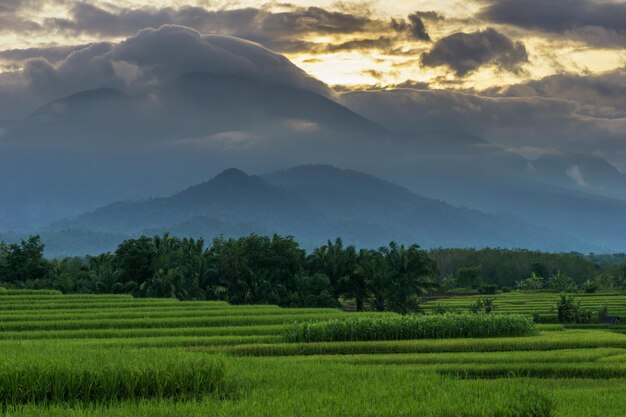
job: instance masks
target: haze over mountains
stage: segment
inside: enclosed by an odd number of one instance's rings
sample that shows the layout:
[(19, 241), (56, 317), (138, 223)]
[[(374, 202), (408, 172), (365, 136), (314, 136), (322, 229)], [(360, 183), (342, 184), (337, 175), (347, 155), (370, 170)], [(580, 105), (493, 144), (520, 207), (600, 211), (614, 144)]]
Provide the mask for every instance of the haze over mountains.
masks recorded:
[[(233, 168), (226, 170), (207, 182), (188, 188), (169, 197), (152, 199), (139, 202), (116, 203), (53, 225), (46, 232), (68, 237), (86, 232), (94, 235), (112, 233), (125, 237), (169, 232), (179, 236), (210, 237), (219, 235), (240, 236), (252, 233), (294, 235), (307, 249), (322, 244), (331, 236), (339, 236), (362, 247), (378, 247), (393, 240), (404, 243), (418, 242), (427, 247), (467, 247), (482, 246), (489, 240), (494, 246), (513, 247), (531, 247), (541, 240), (543, 248), (554, 250), (567, 250), (574, 245), (578, 249), (593, 249), (591, 245), (576, 241), (572, 237), (539, 227), (509, 215), (486, 214), (475, 210), (454, 207), (440, 201), (419, 196), (400, 186), (354, 171), (321, 165), (308, 165), (270, 173), (262, 176), (252, 176)], [(104, 244), (99, 250), (112, 250)]]
[[(394, 240), (429, 246), (497, 246), (564, 251), (626, 251), (626, 176), (602, 158), (586, 154), (559, 152), (531, 160), (497, 146), (474, 134), (447, 124), (401, 124), (398, 118), (370, 112), (351, 95), (338, 96), (271, 52), (247, 41), (242, 49), (236, 40), (225, 42), (221, 36), (217, 43), (233, 54), (244, 53), (247, 60), (268, 66), (264, 72), (235, 70), (236, 66), (197, 67), (198, 71), (159, 71), (159, 81), (129, 90), (106, 81), (84, 83), (93, 88), (56, 99), (20, 120), (0, 123), (0, 236), (17, 237), (41, 231), (56, 253), (70, 254), (110, 249), (123, 238), (140, 233), (171, 233), (212, 238), (215, 234), (280, 233), (293, 235), (308, 246), (339, 236), (362, 246), (375, 246)], [(289, 76), (267, 76), (275, 59)]]

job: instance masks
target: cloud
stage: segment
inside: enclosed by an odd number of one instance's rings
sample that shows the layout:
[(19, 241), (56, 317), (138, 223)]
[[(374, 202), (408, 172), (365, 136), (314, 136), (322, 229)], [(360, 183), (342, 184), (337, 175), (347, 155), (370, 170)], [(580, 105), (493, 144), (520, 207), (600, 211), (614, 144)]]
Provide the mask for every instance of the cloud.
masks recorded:
[[(13, 31), (26, 32), (37, 31), (43, 29), (40, 25), (24, 15), (23, 11), (28, 11), (31, 13), (36, 10), (40, 9), (44, 1), (42, 0), (2, 0), (0, 3), (0, 32), (9, 32)], [(51, 2), (56, 3), (62, 0), (51, 0)]]
[(132, 93), (143, 92), (185, 73), (202, 72), (237, 75), (277, 83), (290, 85), (328, 96), (333, 94), (325, 84), (309, 76), (286, 58), (255, 43), (232, 37), (216, 35), (204, 35), (190, 28), (169, 25), (156, 29), (146, 29), (120, 43), (94, 43), (74, 51), (61, 61), (52, 63), (42, 57), (26, 60), (21, 71), (0, 74), (0, 119), (19, 116), (52, 99), (68, 95), (76, 92), (103, 87), (115, 88)]
[(626, 4), (621, 2), (598, 1), (592, 0), (498, 0), (492, 3), (482, 14), (494, 22), (511, 24), (528, 28), (535, 28), (555, 32), (561, 32), (585, 26), (597, 26), (617, 30), (626, 30)]
[(337, 44), (329, 44), (314, 48), (316, 52), (339, 52), (343, 51), (366, 50), (379, 49), (386, 50), (392, 47), (396, 43), (396, 39), (384, 36), (373, 39), (357, 39)]
[(525, 46), (522, 42), (516, 42), (492, 28), (471, 33), (456, 33), (438, 40), (430, 51), (422, 54), (422, 64), (429, 67), (446, 66), (455, 71), (457, 76), (463, 76), (485, 65), (494, 65), (502, 69), (513, 71), (519, 70), (519, 65), (528, 61), (528, 55)]
[(577, 103), (577, 113), (583, 116), (596, 118), (615, 119), (626, 118), (626, 67), (594, 75), (566, 74), (558, 74), (520, 84), (490, 89), (484, 93), (494, 96), (517, 97), (533, 97), (558, 98)]
[(54, 46), (42, 47), (36, 47), (24, 49), (13, 49), (0, 51), (0, 61), (7, 63), (18, 63), (33, 58), (42, 58), (51, 63), (56, 63), (66, 58), (73, 52), (85, 48), (87, 44), (81, 45)]
[(416, 13), (409, 15), (408, 19), (411, 25), (411, 33), (414, 38), (425, 41), (430, 42), (431, 39), (427, 31), (424, 23), (420, 15)]
[(621, 2), (594, 0), (495, 0), (481, 13), (483, 17), (493, 22), (513, 25), (525, 28), (565, 34), (590, 43), (612, 45), (625, 45), (626, 27), (626, 3)]
[(431, 38), (426, 29), (423, 19), (436, 20), (442, 20), (443, 18), (435, 12), (416, 12), (408, 16), (408, 20), (399, 19), (401, 20), (392, 19), (390, 23), (391, 27), (397, 32), (409, 34), (411, 38), (423, 41), (430, 42)]
[(589, 185), (585, 179), (584, 178), (583, 174), (578, 165), (572, 165), (574, 166), (569, 166), (566, 170), (565, 174), (575, 182), (578, 186), (583, 187), (588, 187)]
[[(602, 93), (606, 84), (590, 75), (585, 82), (579, 81), (579, 85), (601, 85), (596, 91), (588, 87), (577, 92), (566, 89), (567, 82), (562, 84), (563, 92), (546, 88), (542, 94), (533, 93), (542, 85), (548, 86), (557, 83), (553, 78), (528, 84), (525, 95), (497, 94), (491, 91), (481, 92), (465, 92), (412, 88), (342, 93), (339, 99), (342, 104), (354, 111), (392, 130), (411, 135), (418, 135), (432, 132), (476, 135), (507, 149), (533, 149), (537, 150), (556, 149), (587, 153), (595, 153), (607, 158), (620, 167), (625, 166), (624, 159), (626, 152), (626, 117), (619, 113), (617, 103), (621, 99)], [(585, 91), (595, 91), (587, 101), (574, 99), (579, 95), (584, 95)], [(615, 74), (606, 74), (600, 79), (614, 79), (614, 83), (619, 83)], [(514, 90), (521, 91), (525, 85), (520, 85)]]
[(71, 9), (69, 18), (53, 18), (46, 20), (48, 25), (62, 31), (74, 34), (86, 33), (104, 36), (127, 36), (145, 28), (157, 28), (163, 25), (179, 25), (193, 28), (203, 33), (224, 34), (243, 38), (260, 43), (271, 49), (284, 52), (304, 49), (307, 44), (300, 39), (307, 34), (351, 34), (365, 31), (378, 24), (368, 17), (347, 13), (327, 10), (317, 7), (298, 7), (286, 5), (289, 10), (281, 12), (273, 12), (268, 9), (251, 7), (235, 9), (210, 10), (200, 7), (185, 6), (180, 8), (116, 8), (108, 9), (85, 3), (79, 3)]

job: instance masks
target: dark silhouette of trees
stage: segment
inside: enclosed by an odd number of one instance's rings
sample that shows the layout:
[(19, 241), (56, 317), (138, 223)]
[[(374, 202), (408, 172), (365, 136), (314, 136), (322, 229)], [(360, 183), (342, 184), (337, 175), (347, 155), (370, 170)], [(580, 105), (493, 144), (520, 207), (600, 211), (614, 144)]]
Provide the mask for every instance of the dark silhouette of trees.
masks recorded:
[[(479, 251), (471, 249), (439, 249), (428, 252), (415, 245), (404, 245), (393, 242), (378, 249), (360, 249), (344, 244), (341, 239), (330, 241), (307, 254), (292, 237), (251, 235), (235, 239), (218, 237), (208, 245), (203, 240), (182, 239), (166, 234), (152, 237), (143, 236), (122, 242), (115, 252), (82, 258), (48, 259), (44, 258), (44, 247), (38, 235), (10, 246), (0, 242), (0, 287), (43, 289), (56, 289), (66, 293), (123, 293), (141, 297), (171, 297), (183, 300), (223, 300), (236, 304), (275, 304), (287, 307), (326, 307), (355, 306), (356, 310), (394, 311), (404, 313), (416, 311), (420, 297), (429, 292), (460, 288), (479, 290), (489, 287), (491, 293), (517, 277), (518, 287), (528, 290), (576, 291), (615, 290), (626, 289), (626, 265), (605, 262), (602, 267), (595, 266), (578, 254), (545, 254), (537, 252), (487, 249)], [(551, 274), (544, 278), (538, 275), (535, 270), (547, 271)], [(580, 274), (580, 270), (588, 272), (584, 280), (570, 273)], [(499, 276), (514, 272), (521, 275)]]

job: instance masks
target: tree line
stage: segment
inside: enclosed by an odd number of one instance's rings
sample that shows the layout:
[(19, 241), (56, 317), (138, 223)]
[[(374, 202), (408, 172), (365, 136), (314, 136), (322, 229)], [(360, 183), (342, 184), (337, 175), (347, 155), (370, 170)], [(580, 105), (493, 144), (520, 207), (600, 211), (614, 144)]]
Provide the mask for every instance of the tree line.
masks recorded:
[(137, 297), (173, 297), (183, 300), (223, 300), (235, 304), (271, 304), (294, 307), (336, 307), (349, 304), (359, 311), (366, 310), (408, 312), (417, 310), (420, 297), (429, 292), (458, 291), (491, 293), (515, 288), (531, 290), (575, 291), (615, 290), (626, 289), (626, 264), (607, 264), (600, 266), (578, 254), (550, 254), (519, 250), (489, 249), (441, 249), (426, 251), (415, 245), (390, 244), (377, 249), (358, 249), (354, 246), (344, 244), (340, 238), (315, 248), (308, 254), (292, 237), (253, 235), (237, 238), (216, 237), (209, 245), (203, 239), (179, 238), (167, 235), (150, 237), (144, 236), (122, 242), (113, 253), (106, 253), (95, 256), (45, 259), (44, 245), (38, 235), (8, 246), (0, 241), (0, 287), (36, 289), (56, 289), (66, 293), (108, 293), (131, 294)]
[(208, 246), (202, 239), (178, 238), (167, 235), (148, 237), (144, 236), (122, 242), (115, 252), (82, 258), (71, 258), (48, 260), (44, 258), (44, 246), (37, 235), (18, 244), (0, 245), (0, 286), (36, 289), (58, 289), (65, 293), (129, 293), (139, 297), (173, 297), (183, 300), (224, 300), (234, 304), (272, 304), (295, 307), (338, 307), (342, 299), (354, 300), (356, 310), (363, 310), (367, 304), (378, 311), (389, 310), (403, 312), (415, 310), (420, 295), (436, 285), (437, 266), (427, 253), (416, 245), (406, 246), (393, 243), (375, 250), (358, 250), (353, 246), (345, 246), (341, 239), (331, 241), (307, 254), (292, 237), (252, 235), (236, 239), (215, 238)]

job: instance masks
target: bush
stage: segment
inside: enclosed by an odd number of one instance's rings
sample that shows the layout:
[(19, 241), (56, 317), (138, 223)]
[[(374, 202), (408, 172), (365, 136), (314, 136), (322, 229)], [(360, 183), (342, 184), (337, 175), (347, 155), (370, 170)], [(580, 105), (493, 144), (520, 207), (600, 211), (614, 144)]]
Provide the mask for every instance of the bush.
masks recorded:
[(480, 293), (485, 294), (496, 294), (498, 289), (498, 285), (496, 284), (484, 284), (480, 286), (479, 291)]
[(606, 305), (602, 305), (598, 311), (598, 321), (601, 322), (609, 317), (608, 306)]
[(481, 297), (476, 300), (474, 304), (470, 308), (470, 312), (475, 313), (484, 313), (489, 314), (493, 312), (495, 308), (495, 298), (485, 297)]
[(590, 323), (592, 315), (591, 311), (583, 308), (574, 296), (561, 295), (560, 299), (557, 302), (557, 309), (558, 321), (562, 323)]
[(459, 314), (444, 314), (427, 316), (419, 315), (368, 317), (358, 317), (325, 321), (301, 322), (288, 326), (284, 334), (285, 338), (291, 342), (346, 341), (399, 340), (433, 338), (471, 338), (521, 336), (531, 331), (534, 327), (534, 322), (529, 316), (513, 315)]

